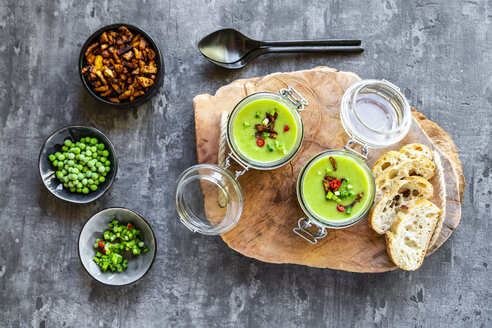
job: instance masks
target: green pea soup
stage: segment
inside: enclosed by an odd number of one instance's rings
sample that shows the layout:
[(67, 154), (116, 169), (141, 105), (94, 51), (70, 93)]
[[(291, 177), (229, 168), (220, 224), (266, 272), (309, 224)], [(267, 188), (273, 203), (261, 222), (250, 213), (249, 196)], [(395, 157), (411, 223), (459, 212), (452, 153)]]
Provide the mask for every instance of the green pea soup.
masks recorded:
[[(235, 118), (233, 124), (233, 137), (236, 145), (241, 154), (251, 160), (262, 162), (274, 162), (286, 157), (296, 144), (297, 138), (297, 132), (298, 128), (293, 114), (280, 102), (269, 99), (259, 99), (245, 105), (239, 112)], [(267, 112), (271, 112), (272, 110), (276, 111), (278, 115), (275, 121), (275, 129), (278, 133), (276, 139), (268, 137), (262, 138), (266, 143), (261, 147), (257, 144), (255, 125), (261, 123), (265, 118)]]
[(364, 193), (362, 199), (353, 206), (351, 213), (341, 212), (337, 210), (337, 204), (335, 201), (326, 199), (326, 193), (323, 184), (323, 180), (327, 169), (334, 170), (328, 156), (321, 158), (311, 165), (305, 175), (301, 186), (304, 200), (308, 208), (317, 215), (327, 221), (340, 221), (347, 220), (360, 215), (360, 214), (372, 200), (370, 196), (370, 192), (371, 178), (355, 160), (347, 156), (337, 155), (331, 155), (337, 161), (337, 170), (329, 173), (329, 175), (338, 179), (349, 179), (349, 183), (352, 187), (351, 191), (354, 193), (354, 196), (343, 199), (339, 204), (346, 206), (352, 203), (355, 199), (358, 193)]

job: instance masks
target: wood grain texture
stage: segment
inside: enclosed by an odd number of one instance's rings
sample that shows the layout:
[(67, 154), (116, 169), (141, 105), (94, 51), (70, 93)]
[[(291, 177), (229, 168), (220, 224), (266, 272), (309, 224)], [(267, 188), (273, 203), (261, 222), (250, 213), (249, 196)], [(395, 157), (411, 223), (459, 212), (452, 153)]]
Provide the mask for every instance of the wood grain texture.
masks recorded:
[[(261, 91), (277, 92), (282, 88), (293, 86), (309, 101), (309, 105), (301, 114), (305, 128), (305, 138), (301, 151), (290, 163), (278, 169), (270, 171), (251, 170), (239, 179), (245, 193), (244, 208), (241, 219), (235, 228), (222, 235), (222, 239), (233, 249), (247, 256), (274, 263), (291, 263), (356, 272), (385, 272), (396, 268), (386, 253), (384, 236), (376, 234), (368, 225), (366, 219), (349, 228), (329, 231), (328, 235), (316, 245), (311, 245), (293, 233), (292, 229), (304, 214), (298, 204), (295, 187), (299, 172), (308, 159), (325, 149), (341, 149), (349, 139), (342, 127), (339, 118), (339, 105), (343, 94), (348, 87), (360, 79), (356, 74), (325, 67), (318, 67), (313, 69), (288, 73), (276, 73), (264, 77), (237, 80), (219, 89), (215, 95), (197, 95), (194, 100), (197, 154), (199, 163), (217, 163), (220, 114), (224, 111), (230, 112), (236, 103), (249, 94)], [(446, 177), (447, 200), (445, 221), (439, 238), (429, 254), (436, 250), (448, 238), (459, 223), (464, 185), (464, 177), (456, 148), (451, 139), (441, 128), (416, 110), (412, 110), (414, 121), (409, 134), (399, 143), (381, 150), (371, 150), (367, 162), (370, 167), (385, 152), (413, 142), (423, 143), (440, 154)], [(216, 194), (205, 198), (205, 208), (207, 215), (211, 215), (212, 205), (216, 201)], [(430, 180), (435, 188), (433, 202), (440, 207), (441, 203), (437, 194), (439, 181), (436, 177)]]

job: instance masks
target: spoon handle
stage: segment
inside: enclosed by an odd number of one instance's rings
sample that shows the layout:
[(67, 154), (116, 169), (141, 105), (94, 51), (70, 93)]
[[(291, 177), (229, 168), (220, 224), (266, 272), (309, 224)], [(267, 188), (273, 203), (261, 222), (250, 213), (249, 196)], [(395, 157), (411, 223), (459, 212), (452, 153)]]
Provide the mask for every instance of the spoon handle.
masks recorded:
[(263, 53), (359, 53), (364, 51), (364, 48), (356, 46), (292, 46), (290, 47), (276, 47), (260, 48), (265, 50)]
[(361, 40), (347, 39), (322, 39), (318, 40), (295, 40), (273, 41), (264, 41), (260, 42), (261, 46), (275, 47), (280, 46), (339, 46), (344, 45), (357, 46), (361, 44)]

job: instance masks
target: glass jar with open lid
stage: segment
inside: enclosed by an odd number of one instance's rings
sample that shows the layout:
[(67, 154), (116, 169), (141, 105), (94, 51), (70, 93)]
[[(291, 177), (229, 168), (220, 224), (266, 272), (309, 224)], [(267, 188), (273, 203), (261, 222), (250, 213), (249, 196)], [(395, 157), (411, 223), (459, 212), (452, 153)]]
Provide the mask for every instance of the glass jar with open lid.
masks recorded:
[[(369, 148), (385, 148), (398, 142), (406, 136), (411, 126), (412, 121), (411, 110), (407, 100), (398, 87), (384, 80), (363, 80), (354, 84), (347, 89), (342, 98), (340, 112), (340, 118), (343, 128), (351, 138), (342, 150), (328, 150), (320, 153), (309, 159), (302, 169), (298, 177), (296, 190), (299, 203), (306, 216), (299, 219), (297, 226), (293, 229), (295, 233), (311, 243), (316, 244), (319, 239), (324, 238), (327, 234), (327, 229), (339, 229), (348, 227), (357, 223), (364, 218), (369, 211), (374, 201), (375, 195), (375, 181), (370, 169), (365, 162)], [(360, 145), (361, 152), (350, 147)]]
[[(228, 115), (227, 126), (224, 131), (229, 151), (223, 166), (212, 164), (201, 164), (193, 166), (184, 171), (178, 179), (175, 201), (177, 211), (183, 224), (194, 232), (210, 235), (217, 235), (227, 232), (235, 226), (242, 214), (244, 194), (241, 186), (237, 179), (251, 168), (259, 170), (270, 170), (278, 168), (288, 163), (300, 150), (304, 136), (304, 127), (300, 113), (308, 104), (307, 100), (292, 87), (280, 90), (279, 94), (268, 92), (261, 92), (249, 95), (241, 100)], [(236, 162), (241, 170), (232, 172), (230, 167), (232, 162)]]

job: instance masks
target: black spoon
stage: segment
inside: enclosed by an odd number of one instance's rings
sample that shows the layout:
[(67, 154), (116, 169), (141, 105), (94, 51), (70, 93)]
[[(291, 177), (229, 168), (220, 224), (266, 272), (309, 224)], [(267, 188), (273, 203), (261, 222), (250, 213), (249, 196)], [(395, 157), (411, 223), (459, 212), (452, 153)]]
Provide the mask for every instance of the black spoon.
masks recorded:
[(241, 68), (260, 55), (268, 53), (297, 53), (301, 52), (308, 53), (359, 53), (365, 51), (360, 46), (361, 40), (334, 39), (320, 40), (260, 41), (251, 39), (233, 29), (224, 29), (215, 32), (205, 37), (199, 42), (198, 47), (201, 53), (209, 60), (213, 63), (226, 68), (235, 69)]

